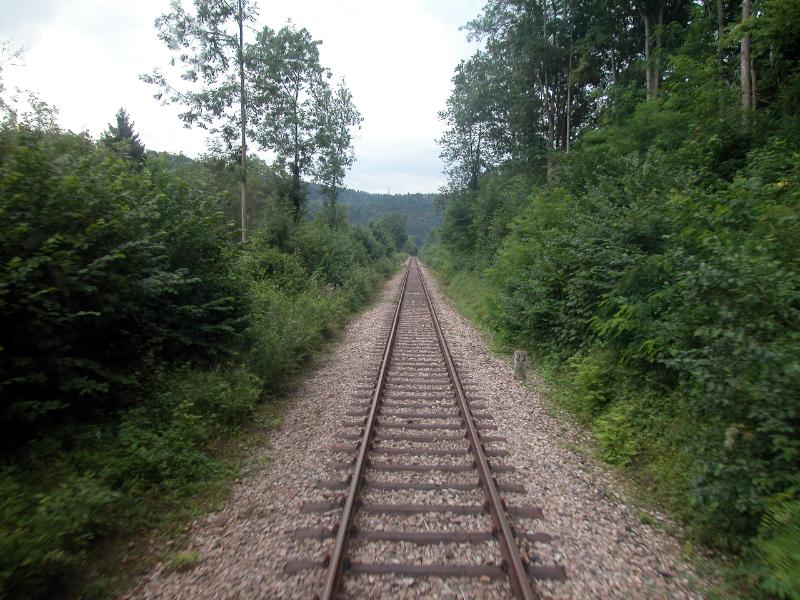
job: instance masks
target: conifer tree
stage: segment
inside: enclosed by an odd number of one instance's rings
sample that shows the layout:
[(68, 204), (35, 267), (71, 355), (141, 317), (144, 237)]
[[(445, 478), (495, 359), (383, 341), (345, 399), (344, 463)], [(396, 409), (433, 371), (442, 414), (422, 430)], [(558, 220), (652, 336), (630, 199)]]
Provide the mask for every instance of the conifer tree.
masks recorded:
[(116, 113), (116, 126), (110, 123), (108, 128), (101, 137), (102, 143), (111, 149), (123, 156), (130, 159), (139, 164), (144, 162), (146, 155), (146, 149), (133, 129), (133, 125), (127, 112), (122, 108)]

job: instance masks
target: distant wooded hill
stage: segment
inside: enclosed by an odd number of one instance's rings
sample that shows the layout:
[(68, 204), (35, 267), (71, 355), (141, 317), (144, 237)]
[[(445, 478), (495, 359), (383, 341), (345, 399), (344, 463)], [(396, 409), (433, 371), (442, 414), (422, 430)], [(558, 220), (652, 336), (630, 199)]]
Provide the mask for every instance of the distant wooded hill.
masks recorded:
[[(407, 217), (407, 232), (418, 247), (424, 243), (432, 229), (442, 223), (442, 215), (437, 213), (434, 207), (435, 193), (395, 194), (382, 194), (346, 189), (339, 194), (338, 203), (346, 208), (348, 222), (356, 224), (366, 224), (392, 213), (398, 213)], [(268, 193), (274, 186), (275, 173), (273, 168), (253, 156), (249, 165), (249, 175), (251, 197), (248, 201), (251, 224), (259, 220), (259, 210), (263, 210), (263, 195)], [(166, 152), (148, 151), (148, 156), (157, 157), (165, 161), (172, 169), (190, 179), (197, 178), (197, 174), (192, 174), (194, 169), (200, 168), (198, 161), (181, 154), (173, 154)], [(307, 183), (307, 208), (311, 216), (316, 215), (322, 206), (321, 186), (313, 183)], [(238, 217), (238, 184), (233, 180), (232, 202), (229, 206), (228, 217), (234, 222)]]
[[(431, 193), (399, 194), (382, 194), (346, 189), (340, 193), (338, 200), (339, 204), (346, 207), (348, 221), (352, 223), (364, 224), (391, 213), (398, 213), (407, 216), (407, 230), (409, 235), (418, 246), (424, 242), (432, 229), (440, 224), (442, 217), (434, 210), (434, 201), (436, 194)], [(320, 209), (322, 202), (320, 187), (314, 184), (308, 184), (308, 208), (313, 215)]]

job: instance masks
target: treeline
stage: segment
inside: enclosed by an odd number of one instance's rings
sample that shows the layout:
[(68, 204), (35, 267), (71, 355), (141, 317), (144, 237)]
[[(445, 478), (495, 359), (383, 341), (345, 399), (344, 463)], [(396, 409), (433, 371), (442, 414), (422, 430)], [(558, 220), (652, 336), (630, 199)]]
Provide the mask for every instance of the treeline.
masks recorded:
[(170, 516), (229, 476), (223, 449), (253, 423), (260, 403), (286, 389), (289, 380), (400, 263), (399, 252), (409, 243), (402, 221), (386, 219), (355, 227), (342, 220), (298, 218), (291, 173), (251, 157), (248, 179), (249, 240), (238, 242), (239, 169), (218, 158), (194, 160), (146, 151), (123, 110), (100, 140), (58, 129), (54, 111), (39, 101), (30, 114), (9, 112), (0, 125), (0, 499), (0, 597), (106, 596), (117, 592), (108, 576), (125, 555), (131, 534), (169, 521)]
[(449, 126), (441, 144), (450, 179), (441, 197), (447, 211), (435, 245), (426, 248), (427, 259), (451, 279), (453, 289), (503, 341), (532, 350), (558, 387), (557, 398), (592, 426), (601, 456), (632, 474), (682, 521), (694, 540), (740, 557), (732, 580), (742, 593), (800, 598), (800, 434), (800, 166), (800, 5), (788, 0), (720, 2), (651, 1), (630, 3), (490, 0), (466, 30), (485, 45), (474, 57), (457, 66), (444, 118)]

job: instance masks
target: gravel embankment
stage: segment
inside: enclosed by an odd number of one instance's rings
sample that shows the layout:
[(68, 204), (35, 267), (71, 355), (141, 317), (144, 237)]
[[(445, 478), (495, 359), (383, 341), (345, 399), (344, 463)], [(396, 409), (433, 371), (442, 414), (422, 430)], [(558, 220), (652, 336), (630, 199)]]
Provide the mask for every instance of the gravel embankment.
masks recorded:
[[(159, 564), (125, 597), (130, 598), (311, 598), (320, 589), (322, 570), (313, 570), (290, 576), (282, 573), (286, 558), (321, 558), (323, 545), (315, 541), (295, 541), (290, 534), (294, 529), (333, 524), (339, 513), (302, 514), (302, 503), (334, 498), (341, 493), (321, 490), (313, 485), (316, 480), (336, 478), (328, 463), (345, 456), (332, 454), (328, 446), (344, 443), (334, 438), (344, 421), (353, 420), (344, 415), (358, 391), (377, 370), (400, 282), (400, 274), (387, 284), (378, 303), (351, 322), (333, 353), (306, 379), (287, 409), (281, 426), (252, 457), (253, 463), (266, 466), (238, 482), (225, 508), (193, 523), (187, 549), (199, 552), (200, 562), (189, 570), (164, 574)], [(498, 476), (501, 481), (524, 484), (527, 494), (509, 494), (510, 504), (541, 506), (545, 518), (527, 528), (555, 536), (551, 544), (525, 543), (521, 550), (538, 564), (563, 564), (568, 571), (566, 583), (539, 583), (539, 589), (546, 598), (618, 598), (622, 599), (701, 598), (689, 585), (694, 573), (680, 558), (680, 542), (657, 528), (639, 523), (638, 511), (618, 499), (616, 479), (568, 448), (582, 442), (581, 433), (549, 415), (536, 393), (515, 382), (509, 365), (490, 355), (484, 340), (441, 296), (433, 279), (427, 277), (444, 331), (469, 395), (485, 399), (486, 412), (492, 415), (505, 442), (496, 446), (511, 452), (502, 462), (516, 467), (516, 472)], [(375, 586), (380, 591), (363, 597), (420, 598), (437, 597), (457, 599), (477, 596), (468, 581), (452, 580), (433, 586), (410, 579), (401, 587)], [(362, 584), (347, 589), (357, 598)], [(468, 551), (481, 556), (483, 548), (477, 547)], [(381, 500), (381, 494), (373, 491), (372, 501)]]

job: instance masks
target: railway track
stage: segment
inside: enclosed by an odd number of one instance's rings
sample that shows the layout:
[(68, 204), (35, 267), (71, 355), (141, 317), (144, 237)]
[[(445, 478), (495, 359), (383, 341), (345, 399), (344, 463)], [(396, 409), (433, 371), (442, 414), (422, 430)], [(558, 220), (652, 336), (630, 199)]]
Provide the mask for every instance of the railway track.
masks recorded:
[(396, 578), (405, 586), (420, 578), (466, 578), (472, 581), (472, 596), (537, 598), (535, 580), (545, 578), (564, 579), (564, 567), (537, 564), (519, 548), (550, 541), (548, 536), (532, 529), (543, 514), (539, 508), (514, 502), (526, 492), (522, 485), (505, 480), (513, 468), (502, 461), (508, 454), (492, 420), (479, 398), (472, 398), (461, 381), (415, 258), (408, 261), (400, 295), (377, 375), (373, 374), (362, 386), (363, 395), (350, 404), (336, 445), (332, 447), (334, 478), (317, 482), (319, 487), (334, 494), (332, 499), (304, 504), (303, 512), (320, 513), (327, 524), (293, 532), (296, 538), (321, 542), (320, 556), (290, 560), (284, 568), (287, 573), (316, 568), (325, 573), (318, 597), (327, 600), (347, 595), (348, 579), (366, 576)]

